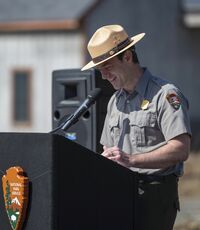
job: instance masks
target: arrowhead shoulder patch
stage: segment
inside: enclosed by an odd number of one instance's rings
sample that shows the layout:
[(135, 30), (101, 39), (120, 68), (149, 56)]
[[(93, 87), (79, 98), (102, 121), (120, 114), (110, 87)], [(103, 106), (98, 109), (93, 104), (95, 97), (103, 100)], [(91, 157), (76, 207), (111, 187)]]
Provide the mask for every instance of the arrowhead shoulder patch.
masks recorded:
[(169, 95), (168, 93), (166, 97), (170, 105), (176, 110), (178, 110), (179, 109), (181, 105), (181, 101), (179, 96), (178, 95), (174, 93), (170, 93)]

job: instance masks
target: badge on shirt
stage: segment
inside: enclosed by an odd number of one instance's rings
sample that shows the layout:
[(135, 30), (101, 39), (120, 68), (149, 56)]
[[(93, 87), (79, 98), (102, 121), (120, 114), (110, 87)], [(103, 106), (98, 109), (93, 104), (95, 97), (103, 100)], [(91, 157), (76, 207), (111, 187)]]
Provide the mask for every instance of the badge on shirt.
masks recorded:
[(144, 99), (141, 104), (141, 108), (142, 110), (146, 110), (148, 108), (149, 102), (149, 101)]
[(166, 97), (171, 106), (176, 110), (178, 110), (180, 108), (181, 104), (180, 98), (174, 93), (170, 93), (172, 94), (168, 94)]

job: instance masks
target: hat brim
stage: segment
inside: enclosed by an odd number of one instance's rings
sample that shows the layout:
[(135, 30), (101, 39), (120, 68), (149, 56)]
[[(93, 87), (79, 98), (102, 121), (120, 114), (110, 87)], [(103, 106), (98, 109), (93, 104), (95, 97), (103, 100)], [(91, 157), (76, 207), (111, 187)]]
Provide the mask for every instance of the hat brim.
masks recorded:
[(145, 33), (141, 33), (139, 34), (134, 36), (129, 39), (132, 41), (128, 46), (127, 46), (118, 52), (111, 56), (107, 58), (102, 61), (95, 63), (92, 61), (91, 61), (82, 68), (81, 71), (87, 70), (96, 66), (103, 63), (104, 62), (114, 57), (128, 49), (142, 39), (145, 35)]

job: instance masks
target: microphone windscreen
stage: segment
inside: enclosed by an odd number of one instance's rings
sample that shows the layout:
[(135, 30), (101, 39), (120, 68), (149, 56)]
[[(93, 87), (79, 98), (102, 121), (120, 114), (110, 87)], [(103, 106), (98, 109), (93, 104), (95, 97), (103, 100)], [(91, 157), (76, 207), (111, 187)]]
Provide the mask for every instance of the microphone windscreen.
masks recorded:
[(95, 88), (94, 90), (89, 93), (88, 97), (94, 100), (97, 100), (95, 99), (99, 98), (99, 96), (100, 96), (102, 92), (101, 88)]

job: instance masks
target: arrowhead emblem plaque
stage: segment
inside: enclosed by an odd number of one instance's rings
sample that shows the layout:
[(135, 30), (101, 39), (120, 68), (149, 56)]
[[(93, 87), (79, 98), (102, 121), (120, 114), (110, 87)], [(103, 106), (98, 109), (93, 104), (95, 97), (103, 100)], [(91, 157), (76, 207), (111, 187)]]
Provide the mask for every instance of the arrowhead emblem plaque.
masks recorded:
[(12, 167), (7, 170), (6, 169), (6, 174), (2, 178), (3, 189), (5, 205), (7, 213), (11, 226), (13, 230), (20, 230), (22, 227), (26, 214), (27, 207), (28, 203), (28, 199), (29, 185), (28, 177), (24, 176), (24, 172), (22, 168), (17, 166), (16, 167)]

